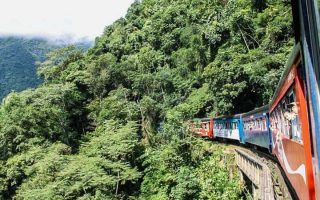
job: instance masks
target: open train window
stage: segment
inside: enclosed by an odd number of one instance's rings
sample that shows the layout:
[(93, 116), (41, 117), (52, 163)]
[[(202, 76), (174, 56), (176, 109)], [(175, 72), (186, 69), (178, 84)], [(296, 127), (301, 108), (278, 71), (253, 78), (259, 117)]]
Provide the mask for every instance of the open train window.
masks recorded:
[(208, 130), (208, 124), (207, 123), (203, 123), (202, 125), (203, 129)]
[(287, 94), (288, 101), (288, 109), (286, 113), (286, 117), (289, 124), (290, 138), (291, 138), (300, 142), (302, 142), (301, 126), (298, 113), (298, 106), (297, 104), (295, 92), (293, 88), (291, 88)]
[(232, 125), (231, 122), (228, 122), (228, 129), (232, 129)]

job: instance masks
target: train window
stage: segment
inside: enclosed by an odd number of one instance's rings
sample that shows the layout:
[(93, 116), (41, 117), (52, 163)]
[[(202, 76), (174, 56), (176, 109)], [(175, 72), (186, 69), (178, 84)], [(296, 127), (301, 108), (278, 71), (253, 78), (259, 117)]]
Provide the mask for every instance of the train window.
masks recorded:
[(289, 104), (294, 103), (292, 102), (296, 102), (295, 101), (294, 95), (292, 90), (289, 95)]
[(283, 99), (281, 103), (281, 109), (285, 110), (286, 108), (286, 103), (284, 99)]
[(232, 124), (232, 129), (235, 130), (236, 128), (236, 123), (232, 122), (231, 126)]
[(260, 118), (259, 121), (259, 130), (262, 130), (262, 118)]
[(267, 130), (267, 122), (265, 118), (263, 120), (263, 130)]
[(251, 132), (254, 128), (254, 120), (251, 120), (250, 125), (250, 130)]
[(298, 112), (298, 106), (297, 106), (295, 94), (293, 89), (291, 89), (291, 90), (288, 94), (289, 103), (288, 110), (286, 114), (286, 117), (288, 120), (290, 131), (289, 129), (291, 138), (300, 142), (302, 142), (301, 127)]
[(258, 125), (257, 119), (255, 119), (254, 122), (254, 130), (256, 130)]
[(208, 124), (207, 123), (203, 123), (203, 129), (207, 130), (208, 128)]
[(285, 118), (284, 114), (286, 109), (286, 104), (284, 100), (283, 99), (282, 104), (280, 111), (280, 115), (281, 121), (280, 119), (282, 134), (286, 134), (284, 135), (289, 136), (288, 130), (288, 126), (287, 121)]

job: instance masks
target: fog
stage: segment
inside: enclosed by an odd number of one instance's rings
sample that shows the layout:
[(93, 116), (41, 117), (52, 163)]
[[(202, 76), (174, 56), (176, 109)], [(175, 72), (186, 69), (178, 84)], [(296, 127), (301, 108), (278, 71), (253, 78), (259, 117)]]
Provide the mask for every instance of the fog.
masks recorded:
[(134, 0), (0, 0), (0, 36), (9, 36), (40, 37), (55, 41), (63, 39), (69, 42), (73, 42), (81, 40), (92, 40), (97, 36), (101, 35), (105, 26), (112, 24), (116, 20), (125, 16), (127, 10)]

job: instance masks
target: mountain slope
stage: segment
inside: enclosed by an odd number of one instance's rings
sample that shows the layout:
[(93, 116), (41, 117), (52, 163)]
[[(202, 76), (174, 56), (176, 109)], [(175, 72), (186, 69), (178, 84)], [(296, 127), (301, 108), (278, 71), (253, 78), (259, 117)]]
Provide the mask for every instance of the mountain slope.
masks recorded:
[(35, 61), (43, 61), (45, 58), (45, 54), (56, 47), (50, 44), (44, 40), (38, 39), (27, 39), (11, 37), (5, 38), (0, 38), (0, 99), (1, 99), (12, 90), (21, 91), (27, 88), (34, 88), (42, 82), (36, 75), (36, 70)]
[[(42, 81), (37, 75), (36, 62), (40, 62), (45, 60), (46, 54), (55, 49), (64, 47), (68, 45), (67, 43), (63, 43), (63, 38), (59, 41), (54, 41), (50, 42), (46, 39), (29, 38), (17, 37), (0, 37), (0, 100), (10, 92), (13, 90), (16, 91), (21, 91), (28, 88), (34, 88), (39, 85)], [(88, 49), (92, 45), (90, 41), (85, 40), (75, 43), (74, 45), (82, 49)]]

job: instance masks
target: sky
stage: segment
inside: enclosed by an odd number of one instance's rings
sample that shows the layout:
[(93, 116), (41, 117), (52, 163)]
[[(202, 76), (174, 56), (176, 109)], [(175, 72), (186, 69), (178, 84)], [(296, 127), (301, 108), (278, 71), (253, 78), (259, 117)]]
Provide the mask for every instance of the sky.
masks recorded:
[(127, 10), (134, 0), (0, 0), (0, 35), (38, 36), (54, 38), (57, 39), (65, 37), (80, 39), (87, 38), (92, 40), (97, 36), (101, 35), (105, 26), (111, 24), (118, 19), (125, 16)]

